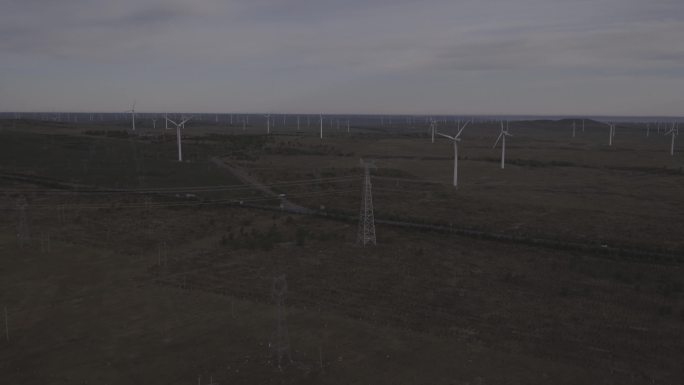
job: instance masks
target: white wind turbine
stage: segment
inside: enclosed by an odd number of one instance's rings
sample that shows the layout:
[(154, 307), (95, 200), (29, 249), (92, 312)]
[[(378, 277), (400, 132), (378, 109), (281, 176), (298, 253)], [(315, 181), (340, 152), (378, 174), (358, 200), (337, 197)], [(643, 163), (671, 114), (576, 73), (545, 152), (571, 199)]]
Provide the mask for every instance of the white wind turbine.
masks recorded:
[(430, 122), (431, 138), (431, 142), (434, 143), (435, 141), (435, 136), (436, 124), (435, 120), (431, 119)]
[(573, 121), (572, 132), (572, 137), (575, 138), (576, 132), (576, 125), (575, 121)]
[(323, 117), (321, 113), (320, 116), (320, 139), (323, 139)]
[(613, 124), (609, 124), (610, 129), (609, 132), (609, 146), (612, 146), (613, 139), (615, 135), (615, 125)]
[(673, 122), (671, 130), (664, 134), (667, 135), (671, 135), (671, 142), (670, 155), (672, 156), (674, 155), (674, 151), (675, 139), (678, 134), (678, 129), (677, 125)]
[(452, 140), (454, 147), (454, 158), (453, 181), (453, 185), (456, 189), (458, 186), (458, 142), (461, 142), (460, 136), (463, 131), (470, 121), (468, 121), (460, 128), (458, 132), (455, 136), (451, 136), (447, 135), (437, 132), (437, 134), (444, 137)]
[(267, 134), (270, 134), (270, 114), (266, 114), (268, 115), (265, 115), (267, 126)]
[(180, 123), (177, 123), (171, 119), (165, 118), (167, 122), (170, 122), (176, 126), (177, 143), (178, 151), (178, 161), (181, 162), (183, 161), (182, 156), (181, 130), (181, 128), (185, 128), (184, 124), (188, 121), (193, 118), (191, 117), (181, 121)]
[(505, 159), (506, 141), (506, 137), (509, 136), (513, 136), (508, 132), (508, 128), (504, 129), (503, 121), (501, 121), (501, 132), (492, 148), (495, 148), (500, 140), (502, 140), (501, 164), (501, 169), (505, 169)]
[(132, 130), (135, 131), (135, 103), (136, 105), (135, 101), (132, 105), (131, 110), (125, 111), (131, 113), (132, 121)]

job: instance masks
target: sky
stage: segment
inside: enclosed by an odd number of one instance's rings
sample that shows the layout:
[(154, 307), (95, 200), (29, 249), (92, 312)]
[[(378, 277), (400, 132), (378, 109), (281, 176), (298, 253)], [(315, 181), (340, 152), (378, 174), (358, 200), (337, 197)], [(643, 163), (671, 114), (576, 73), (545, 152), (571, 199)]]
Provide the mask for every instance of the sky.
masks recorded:
[(684, 0), (109, 0), (0, 0), (0, 111), (34, 111), (115, 112), (128, 110), (135, 101), (137, 111), (413, 114), (487, 114), (684, 116)]

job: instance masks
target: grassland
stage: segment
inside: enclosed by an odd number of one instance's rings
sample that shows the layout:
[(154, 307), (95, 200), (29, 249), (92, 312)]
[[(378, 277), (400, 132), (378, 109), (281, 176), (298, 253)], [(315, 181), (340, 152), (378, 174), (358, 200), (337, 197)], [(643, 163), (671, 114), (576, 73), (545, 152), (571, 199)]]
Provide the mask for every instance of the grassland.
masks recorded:
[[(482, 125), (465, 132), (461, 149), (461, 185), (457, 191), (449, 186), (452, 162), (449, 142), (431, 143), (424, 133), (333, 132), (322, 143), (313, 133), (264, 135), (206, 126), (186, 135), (188, 162), (176, 163), (174, 137), (115, 135), (120, 126), (49, 127), (35, 121), (0, 129), (3, 216), (0, 221), (0, 304), (8, 309), (10, 340), (0, 340), (0, 375), (4, 382), (21, 384), (130, 383), (189, 384), (212, 379), (221, 384), (421, 384), (678, 384), (684, 377), (681, 363), (684, 356), (684, 271), (675, 261), (636, 261), (571, 251), (378, 225), (378, 247), (362, 248), (355, 245), (356, 222), (247, 207), (235, 201), (275, 204), (273, 199), (252, 186), (247, 186), (210, 160), (220, 159), (242, 169), (299, 205), (329, 212), (357, 212), (360, 198), (359, 157), (376, 159), (373, 183), (377, 217), (440, 223), (524, 236), (624, 245), (681, 254), (682, 192), (681, 155), (669, 157), (663, 136), (646, 139), (639, 128), (618, 128), (614, 147), (603, 146), (603, 126), (590, 125), (573, 140), (565, 122), (537, 122), (511, 127), (506, 170), (498, 169), (494, 126)], [(278, 370), (268, 347), (274, 329), (275, 309), (271, 295), (272, 278), (282, 273), (288, 277), (287, 316), (293, 362)], [(31, 240), (21, 248), (15, 235), (20, 216), (15, 202), (24, 195)], [(199, 191), (198, 187), (224, 185), (220, 191)]]

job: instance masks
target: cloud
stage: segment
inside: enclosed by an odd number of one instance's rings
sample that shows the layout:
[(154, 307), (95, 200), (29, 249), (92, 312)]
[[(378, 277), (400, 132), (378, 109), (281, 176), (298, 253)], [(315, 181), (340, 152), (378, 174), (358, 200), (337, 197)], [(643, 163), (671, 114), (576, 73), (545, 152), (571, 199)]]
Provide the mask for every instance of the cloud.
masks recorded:
[[(554, 98), (553, 87), (598, 87), (604, 77), (638, 77), (641, 85), (663, 86), (650, 78), (667, 78), (672, 85), (683, 82), (684, 34), (684, 2), (671, 0), (576, 0), (571, 2), (558, 0), (232, 0), (120, 0), (115, 2), (100, 0), (5, 0), (0, 18), (0, 80), (37, 91), (41, 84), (70, 84), (74, 90), (70, 105), (93, 103), (92, 92), (110, 92), (98, 100), (125, 98), (129, 93), (154, 95), (156, 105), (182, 103), (164, 84), (184, 84), (189, 108), (220, 107), (219, 98), (245, 109), (273, 109), (281, 107), (306, 109), (306, 103), (332, 103), (327, 109), (348, 110), (359, 93), (381, 98), (385, 111), (393, 105), (399, 111), (416, 106), (446, 106), (442, 99), (459, 97), (449, 91), (466, 85), (487, 91), (472, 97), (495, 111), (506, 105), (494, 96), (509, 92), (529, 98), (529, 105)], [(669, 90), (646, 102), (655, 106), (683, 98)], [(37, 107), (53, 102), (37, 92), (32, 96), (23, 92), (23, 100), (34, 100)], [(562, 109), (578, 109), (585, 100), (562, 100)], [(0, 99), (7, 106), (13, 105), (9, 87), (0, 90)], [(410, 89), (421, 96), (420, 103), (396, 92)], [(103, 87), (75, 86), (80, 78)], [(92, 97), (78, 97), (86, 88)], [(324, 98), (332, 89), (337, 96)], [(536, 85), (533, 93), (529, 88), (530, 80)]]

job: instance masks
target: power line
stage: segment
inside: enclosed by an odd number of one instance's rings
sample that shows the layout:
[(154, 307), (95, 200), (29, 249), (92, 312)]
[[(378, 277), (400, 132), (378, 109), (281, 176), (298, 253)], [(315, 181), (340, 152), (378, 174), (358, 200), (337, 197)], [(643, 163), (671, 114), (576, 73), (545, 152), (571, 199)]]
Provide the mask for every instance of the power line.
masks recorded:
[[(165, 202), (151, 203), (147, 202), (131, 204), (110, 204), (106, 205), (98, 204), (74, 204), (70, 205), (64, 204), (42, 204), (33, 205), (31, 209), (57, 209), (62, 211), (68, 209), (97, 209), (120, 208), (149, 208), (170, 207), (193, 206), (197, 206), (219, 204), (237, 204), (243, 202), (253, 202), (278, 200), (280, 197), (245, 197), (243, 198), (237, 198), (214, 200), (202, 200), (187, 202)], [(287, 194), (288, 198), (296, 198), (320, 196), (342, 194), (358, 191), (353, 189), (348, 189), (344, 190), (332, 190), (316, 192), (295, 194)], [(9, 208), (0, 208), (0, 210), (6, 210)]]
[[(87, 189), (61, 190), (18, 189), (0, 190), (0, 194), (36, 193), (55, 194), (128, 194), (133, 193), (137, 194), (152, 193), (191, 192), (219, 192), (234, 191), (255, 188), (254, 184), (238, 184), (236, 185), (228, 185), (184, 187), (169, 187), (167, 188), (159, 187), (139, 189)], [(269, 183), (259, 184), (262, 186), (270, 187), (306, 185), (312, 184), (342, 182), (356, 180), (355, 175), (346, 177), (322, 178)]]

